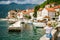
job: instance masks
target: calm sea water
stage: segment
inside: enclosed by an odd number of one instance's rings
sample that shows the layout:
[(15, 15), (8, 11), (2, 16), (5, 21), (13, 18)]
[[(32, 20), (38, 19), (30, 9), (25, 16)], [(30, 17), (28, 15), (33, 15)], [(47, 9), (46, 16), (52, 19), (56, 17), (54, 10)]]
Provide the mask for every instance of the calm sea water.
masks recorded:
[[(38, 39), (44, 35), (44, 30), (40, 28), (37, 28), (36, 32), (33, 31), (33, 28), (31, 31), (30, 29), (34, 27), (32, 26), (31, 28), (29, 27), (28, 26), (29, 30), (23, 30), (25, 31), (19, 32), (8, 32), (9, 23), (6, 21), (1, 21), (0, 19), (0, 40), (40, 40)], [(31, 25), (30, 23), (29, 25)]]

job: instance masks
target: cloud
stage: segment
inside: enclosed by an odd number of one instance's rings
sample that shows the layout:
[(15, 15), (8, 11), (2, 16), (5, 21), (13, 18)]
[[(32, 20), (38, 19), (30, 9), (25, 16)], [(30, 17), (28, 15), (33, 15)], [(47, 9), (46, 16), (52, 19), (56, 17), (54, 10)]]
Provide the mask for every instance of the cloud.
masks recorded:
[(10, 4), (12, 2), (8, 1), (0, 1), (0, 4)]
[(9, 4), (13, 2), (19, 4), (28, 4), (26, 3), (33, 4), (40, 4), (46, 0), (5, 0), (7, 1), (1, 0), (0, 3), (1, 4)]
[(26, 1), (24, 0), (16, 0), (19, 1)]
[(9, 1), (7, 0), (0, 0), (1, 1)]

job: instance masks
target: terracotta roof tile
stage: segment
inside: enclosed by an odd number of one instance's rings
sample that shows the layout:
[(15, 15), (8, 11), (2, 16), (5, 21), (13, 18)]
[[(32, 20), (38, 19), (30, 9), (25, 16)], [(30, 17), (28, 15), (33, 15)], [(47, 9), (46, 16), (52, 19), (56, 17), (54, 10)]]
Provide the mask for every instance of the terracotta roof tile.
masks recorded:
[(20, 11), (24, 14), (28, 14), (35, 11), (33, 10), (35, 9), (26, 9), (29, 11), (24, 10)]
[(53, 8), (45, 8), (49, 11), (55, 12), (55, 9)]
[(22, 13), (25, 14), (29, 14), (29, 10), (28, 12), (25, 10), (23, 10)]

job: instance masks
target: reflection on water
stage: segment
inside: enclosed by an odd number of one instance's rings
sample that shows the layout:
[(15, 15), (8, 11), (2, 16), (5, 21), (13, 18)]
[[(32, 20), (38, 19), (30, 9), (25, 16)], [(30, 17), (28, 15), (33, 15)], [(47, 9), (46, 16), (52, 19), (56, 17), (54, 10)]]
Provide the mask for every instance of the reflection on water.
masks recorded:
[[(29, 24), (25, 27), (27, 28), (23, 30), (25, 31), (17, 32), (8, 32), (8, 29), (7, 29), (9, 25), (7, 21), (0, 21), (0, 40), (39, 40), (39, 38), (45, 33), (43, 32), (44, 30), (40, 28), (38, 28), (35, 33), (33, 30), (33, 26), (30, 24)], [(36, 36), (35, 34), (36, 32)]]

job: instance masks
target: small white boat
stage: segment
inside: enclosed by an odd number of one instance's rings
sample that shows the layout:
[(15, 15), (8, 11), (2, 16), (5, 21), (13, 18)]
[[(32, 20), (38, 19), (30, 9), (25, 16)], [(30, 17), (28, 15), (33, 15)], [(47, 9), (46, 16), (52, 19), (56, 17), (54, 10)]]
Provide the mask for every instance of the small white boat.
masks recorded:
[(33, 25), (37, 27), (45, 27), (47, 25), (45, 23), (39, 22), (33, 22)]

